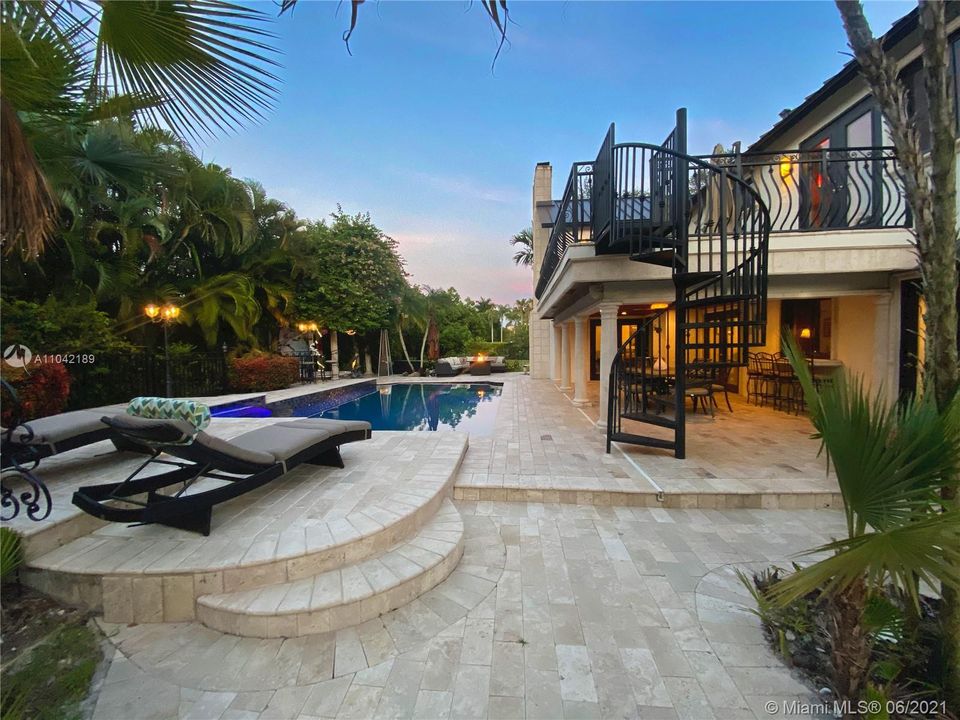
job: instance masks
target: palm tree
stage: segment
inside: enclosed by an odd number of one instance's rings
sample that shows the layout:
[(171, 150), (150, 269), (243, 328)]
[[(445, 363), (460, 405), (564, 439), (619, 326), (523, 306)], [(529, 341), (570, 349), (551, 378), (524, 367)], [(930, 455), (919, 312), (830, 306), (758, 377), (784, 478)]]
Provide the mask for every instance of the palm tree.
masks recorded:
[(494, 316), (496, 311), (496, 307), (492, 300), (481, 296), (479, 300), (475, 301), (474, 306), (478, 313), (488, 321), (490, 325), (490, 341), (494, 343)]
[(229, 131), (262, 118), (273, 105), (278, 79), (271, 71), (274, 50), (267, 42), (271, 36), (263, 27), (271, 18), (258, 10), (218, 0), (162, 0), (155, 2), (103, 2), (76, 0), (70, 3), (55, 2), (3, 3), (0, 13), (5, 54), (0, 73), (0, 104), (3, 108), (0, 142), (3, 182), (1, 236), (8, 252), (15, 247), (35, 258), (56, 226), (57, 200), (34, 155), (34, 147), (21, 122), (25, 115), (56, 118), (72, 112), (75, 119), (90, 123), (109, 118), (133, 116), (139, 124), (172, 129), (179, 137), (197, 139)]
[(518, 248), (513, 256), (513, 260), (516, 265), (523, 266), (531, 266), (533, 263), (533, 241), (531, 228), (527, 228), (513, 235), (509, 241), (511, 245)]
[(401, 293), (397, 315), (397, 328), (399, 340), (407, 363), (412, 374), (415, 370), (405, 342), (403, 331), (404, 321), (412, 322), (416, 327), (424, 327), (424, 338), (421, 350), (421, 369), (426, 342), (426, 328), (428, 317), (428, 300), (418, 286), (408, 287)]
[(960, 467), (960, 396), (955, 397), (947, 414), (939, 414), (930, 393), (899, 406), (886, 404), (880, 391), (871, 397), (860, 378), (847, 378), (842, 372), (818, 390), (803, 354), (791, 339), (784, 348), (803, 387), (814, 427), (835, 470), (847, 523), (847, 537), (808, 552), (829, 554), (826, 558), (800, 570), (771, 588), (772, 600), (785, 605), (810, 593), (823, 593), (828, 597), (833, 621), (830, 625), (835, 690), (842, 699), (860, 700), (866, 685), (873, 639), (863, 617), (869, 598), (891, 583), (905, 591), (919, 610), (919, 583), (960, 588), (960, 510), (951, 505), (941, 505), (938, 494), (942, 481)]

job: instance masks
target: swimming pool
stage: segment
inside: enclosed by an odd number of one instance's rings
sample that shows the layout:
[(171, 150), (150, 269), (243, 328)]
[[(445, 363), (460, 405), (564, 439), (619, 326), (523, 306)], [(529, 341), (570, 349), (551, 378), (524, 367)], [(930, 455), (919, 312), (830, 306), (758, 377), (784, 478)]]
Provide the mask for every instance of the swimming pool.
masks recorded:
[(298, 398), (296, 404), (286, 401), (261, 405), (235, 406), (213, 414), (220, 417), (263, 417), (280, 416), (313, 417), (369, 421), (374, 430), (429, 431), (460, 431), (478, 435), (486, 435), (492, 432), (502, 388), (498, 383), (398, 383), (378, 386), (370, 384), (359, 389), (362, 394), (331, 407), (322, 394)]

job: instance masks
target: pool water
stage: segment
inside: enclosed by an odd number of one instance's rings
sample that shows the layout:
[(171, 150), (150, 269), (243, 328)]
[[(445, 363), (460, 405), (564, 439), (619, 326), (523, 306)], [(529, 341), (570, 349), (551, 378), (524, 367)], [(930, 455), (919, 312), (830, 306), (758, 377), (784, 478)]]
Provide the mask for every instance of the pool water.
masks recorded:
[(331, 408), (329, 399), (305, 397), (296, 399), (297, 404), (292, 406), (290, 400), (264, 405), (239, 405), (213, 412), (217, 417), (271, 417), (276, 416), (313, 417), (369, 421), (374, 430), (429, 431), (460, 431), (478, 435), (490, 435), (493, 429), (502, 388), (498, 383), (403, 383), (371, 387), (370, 391)]
[[(461, 431), (479, 435), (492, 433), (502, 386), (491, 384), (412, 383), (379, 386), (376, 391), (340, 405), (315, 416), (346, 420), (365, 420), (371, 423), (373, 430), (433, 431)], [(294, 411), (300, 416), (308, 413)]]

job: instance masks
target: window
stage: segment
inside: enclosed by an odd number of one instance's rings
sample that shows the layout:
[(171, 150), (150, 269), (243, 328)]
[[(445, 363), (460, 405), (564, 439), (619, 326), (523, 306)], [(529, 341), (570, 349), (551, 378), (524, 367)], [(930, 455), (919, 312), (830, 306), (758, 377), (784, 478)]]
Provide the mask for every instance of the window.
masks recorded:
[[(915, 120), (919, 131), (921, 148), (924, 152), (931, 148), (931, 141), (929, 125), (929, 107), (924, 84), (924, 75), (922, 71), (922, 60), (918, 59), (906, 67), (902, 72), (900, 77), (907, 91), (908, 111)], [(953, 83), (954, 111), (958, 131), (960, 131), (960, 76), (960, 32), (951, 37), (950, 44), (949, 60)]]
[(807, 357), (822, 358), (831, 358), (832, 318), (832, 300), (827, 298), (821, 299), (783, 300), (781, 304), (781, 326), (791, 333)]

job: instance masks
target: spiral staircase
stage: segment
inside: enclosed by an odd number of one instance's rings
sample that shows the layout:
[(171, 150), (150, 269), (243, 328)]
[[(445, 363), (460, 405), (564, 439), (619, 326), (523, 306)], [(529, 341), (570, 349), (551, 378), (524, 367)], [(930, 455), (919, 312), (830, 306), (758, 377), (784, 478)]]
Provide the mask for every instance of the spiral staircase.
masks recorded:
[[(608, 453), (613, 442), (637, 444), (672, 450), (678, 459), (685, 456), (685, 404), (690, 388), (724, 382), (733, 370), (747, 365), (749, 348), (765, 344), (768, 246), (770, 227), (769, 211), (750, 180), (736, 165), (722, 167), (686, 153), (686, 110), (679, 109), (675, 127), (662, 144), (616, 143), (612, 124), (592, 166), (592, 178), (583, 195), (589, 196), (590, 233), (598, 254), (625, 253), (631, 260), (670, 268), (675, 291), (675, 300), (645, 319), (617, 351), (610, 370), (606, 443)], [(650, 435), (650, 425), (661, 429)]]

